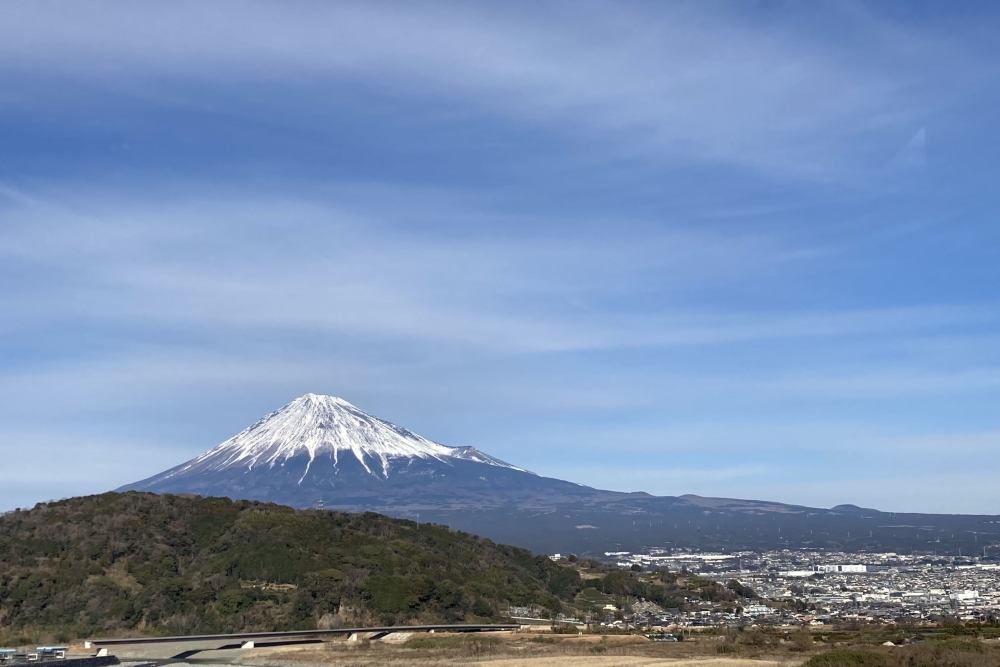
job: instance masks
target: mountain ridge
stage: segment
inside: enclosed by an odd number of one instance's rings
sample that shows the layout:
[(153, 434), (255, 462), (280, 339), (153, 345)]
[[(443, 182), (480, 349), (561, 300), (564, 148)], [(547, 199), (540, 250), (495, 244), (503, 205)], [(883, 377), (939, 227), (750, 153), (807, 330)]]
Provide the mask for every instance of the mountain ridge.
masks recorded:
[(300, 508), (323, 506), (351, 512), (373, 511), (396, 517), (433, 521), (540, 552), (570, 552), (588, 554), (653, 547), (685, 547), (728, 550), (790, 548), (953, 551), (969, 553), (1000, 542), (1000, 521), (994, 516), (908, 514), (905, 528), (900, 516), (845, 504), (828, 509), (766, 501), (695, 496), (664, 496), (603, 490), (535, 474), (470, 447), (448, 447), (367, 413), (341, 398), (307, 394), (276, 410), (203, 455), (154, 476), (117, 489), (262, 500)]

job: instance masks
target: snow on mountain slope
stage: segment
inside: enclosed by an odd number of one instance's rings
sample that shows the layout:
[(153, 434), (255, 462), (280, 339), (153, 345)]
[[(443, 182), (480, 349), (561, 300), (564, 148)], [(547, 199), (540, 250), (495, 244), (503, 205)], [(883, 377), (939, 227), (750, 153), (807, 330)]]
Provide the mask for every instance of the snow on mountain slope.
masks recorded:
[(199, 457), (166, 473), (164, 479), (181, 476), (193, 472), (220, 471), (233, 468), (252, 469), (280, 466), (293, 457), (308, 456), (308, 462), (299, 482), (306, 478), (312, 464), (319, 456), (330, 455), (335, 467), (343, 456), (353, 456), (368, 473), (388, 477), (391, 459), (434, 459), (446, 463), (453, 458), (520, 471), (521, 469), (484, 454), (471, 447), (452, 448), (428, 440), (401, 427), (368, 414), (340, 398), (309, 393), (261, 419), (248, 428)]

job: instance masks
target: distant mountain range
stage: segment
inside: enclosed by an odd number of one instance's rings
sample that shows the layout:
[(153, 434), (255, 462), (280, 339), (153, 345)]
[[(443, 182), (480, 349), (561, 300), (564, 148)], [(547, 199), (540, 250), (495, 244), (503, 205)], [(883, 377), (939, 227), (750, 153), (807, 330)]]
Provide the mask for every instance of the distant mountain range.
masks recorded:
[(823, 509), (760, 501), (605, 491), (535, 474), (471, 448), (443, 446), (363, 411), (340, 398), (307, 393), (199, 457), (154, 476), (118, 489), (263, 500), (303, 508), (321, 505), (346, 511), (375, 511), (387, 515), (440, 523), (541, 552), (558, 552), (597, 555), (605, 551), (634, 551), (649, 547), (689, 547), (701, 549), (748, 550), (787, 548), (898, 551), (956, 556), (981, 554), (1000, 542), (1000, 516), (892, 514), (845, 504)]

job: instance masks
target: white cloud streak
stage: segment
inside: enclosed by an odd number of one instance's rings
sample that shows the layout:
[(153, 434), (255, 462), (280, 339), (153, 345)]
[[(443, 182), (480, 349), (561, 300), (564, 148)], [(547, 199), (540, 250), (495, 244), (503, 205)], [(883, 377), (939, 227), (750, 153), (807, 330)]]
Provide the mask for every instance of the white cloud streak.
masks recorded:
[[(707, 294), (736, 280), (766, 280), (766, 273), (781, 263), (793, 273), (803, 262), (785, 241), (770, 235), (721, 236), (714, 233), (637, 225), (593, 225), (590, 232), (540, 230), (516, 235), (410, 235), (405, 228), (413, 210), (406, 193), (384, 191), (384, 198), (396, 200), (393, 210), (376, 213), (333, 201), (287, 200), (201, 200), (155, 205), (117, 200), (109, 208), (100, 195), (81, 200), (43, 201), (23, 197), (5, 212), (6, 227), (0, 231), (0, 256), (43, 277), (3, 296), (6, 330), (76, 320), (109, 324), (135, 322), (200, 331), (295, 331), (375, 337), (386, 340), (459, 345), (488, 351), (530, 353), (725, 344), (750, 341), (935, 331), (990, 320), (991, 315), (975, 308), (929, 306), (839, 311), (717, 312), (710, 306), (690, 307), (681, 296), (695, 289)], [(467, 206), (454, 211), (439, 203), (443, 215), (475, 220), (496, 214)]]
[(936, 35), (899, 30), (862, 11), (834, 11), (831, 18), (851, 30), (864, 48), (801, 32), (792, 20), (756, 25), (741, 19), (725, 5), (659, 6), (654, 13), (620, 4), (578, 3), (537, 7), (527, 14), (467, 5), (441, 4), (105, 3), (71, 4), (9, 3), (0, 8), (0, 59), (8, 71), (59, 77), (117, 89), (164, 104), (212, 108), (212, 98), (176, 90), (169, 82), (246, 86), (254, 82), (308, 82), (320, 107), (335, 102), (334, 84), (346, 82), (449, 105), (458, 113), (506, 119), (559, 131), (617, 154), (644, 155), (676, 163), (713, 162), (807, 178), (829, 178), (867, 164), (874, 131), (913, 132), (950, 97), (944, 91), (977, 79), (978, 62), (959, 45)]

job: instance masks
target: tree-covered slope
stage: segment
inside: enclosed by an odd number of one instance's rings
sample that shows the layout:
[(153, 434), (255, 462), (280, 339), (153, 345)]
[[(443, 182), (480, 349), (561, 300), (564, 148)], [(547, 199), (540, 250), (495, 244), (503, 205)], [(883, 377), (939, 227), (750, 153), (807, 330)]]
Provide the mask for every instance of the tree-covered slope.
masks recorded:
[(542, 556), (443, 527), (381, 516), (294, 509), (260, 502), (136, 493), (110, 493), (43, 504), (0, 517), (0, 638), (15, 639), (17, 633), (50, 633), (57, 638), (98, 634), (163, 634), (311, 628), (359, 623), (450, 622), (497, 618), (507, 603), (554, 608), (580, 591), (580, 575)]

